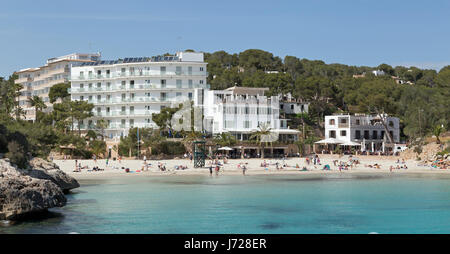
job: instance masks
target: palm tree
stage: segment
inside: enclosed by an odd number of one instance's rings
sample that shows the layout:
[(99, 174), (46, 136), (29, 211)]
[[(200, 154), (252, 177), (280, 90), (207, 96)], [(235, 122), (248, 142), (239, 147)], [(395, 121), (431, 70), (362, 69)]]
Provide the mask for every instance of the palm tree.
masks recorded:
[(276, 140), (272, 140), (273, 138), (271, 134), (272, 134), (272, 128), (270, 128), (269, 124), (260, 124), (260, 127), (259, 125), (258, 130), (254, 131), (252, 135), (251, 134), (250, 139), (255, 139), (259, 144), (261, 151), (261, 157), (264, 158), (265, 158), (264, 152), (264, 148), (267, 143), (271, 144), (271, 143)]
[(44, 102), (39, 96), (35, 95), (33, 97), (29, 98), (29, 102), (33, 108), (34, 106), (35, 108), (36, 117), (35, 121), (38, 122), (38, 112), (43, 111), (41, 110), (47, 108), (47, 106)]
[(215, 143), (221, 146), (234, 146), (232, 145), (236, 144), (236, 138), (229, 133), (224, 133), (218, 134), (214, 137), (214, 143)]
[(441, 141), (439, 137), (445, 130), (444, 126), (442, 125), (437, 125), (433, 130), (433, 135), (437, 136), (436, 137), (436, 143), (439, 144), (441, 143)]

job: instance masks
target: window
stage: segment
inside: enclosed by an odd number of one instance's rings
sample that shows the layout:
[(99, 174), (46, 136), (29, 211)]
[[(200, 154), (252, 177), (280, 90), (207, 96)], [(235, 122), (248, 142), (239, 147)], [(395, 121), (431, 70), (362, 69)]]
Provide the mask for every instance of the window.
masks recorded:
[(176, 80), (176, 85), (178, 89), (182, 88), (182, 80)]
[(251, 121), (244, 121), (244, 128), (248, 129), (248, 127), (249, 129), (251, 125)]
[(176, 66), (176, 75), (181, 75), (182, 71), (181, 67), (182, 68), (183, 67), (179, 66)]
[(202, 84), (204, 83), (204, 80), (200, 80), (199, 83)]
[(341, 137), (345, 137), (346, 135), (346, 130), (341, 130), (340, 135)]
[(294, 109), (294, 105), (291, 105), (291, 109), (293, 110)]
[(356, 125), (360, 125), (360, 119), (356, 119), (355, 123)]
[(193, 96), (191, 95), (193, 95), (190, 91), (190, 93), (188, 93), (188, 96), (191, 101)]
[(360, 139), (361, 137), (361, 131), (360, 130), (356, 130), (355, 133), (355, 139)]
[(160, 93), (161, 102), (162, 101), (166, 101), (166, 93)]
[(182, 95), (182, 93), (181, 92), (177, 92), (176, 95), (176, 97), (181, 97)]
[(101, 100), (101, 95), (97, 95), (97, 102), (100, 102)]
[(341, 119), (340, 123), (344, 124), (347, 123), (347, 119), (345, 118), (341, 118), (340, 121)]
[(365, 130), (364, 133), (364, 139), (370, 139), (370, 135), (368, 130)]
[(332, 138), (336, 138), (336, 131), (332, 130), (333, 131), (329, 131), (329, 137)]
[(200, 67), (199, 69), (201, 72), (204, 71), (204, 67)]
[(161, 80), (161, 88), (165, 88), (166, 86), (166, 80)]
[(193, 88), (193, 81), (192, 80), (188, 80), (188, 82), (189, 88)]
[(377, 131), (373, 131), (372, 135), (372, 139), (378, 139), (378, 135)]
[(329, 121), (329, 125), (335, 125), (335, 119), (330, 119)]
[(391, 127), (395, 126), (394, 125), (393, 121), (389, 121), (389, 126)]
[(165, 66), (161, 66), (160, 69), (161, 74), (165, 74), (166, 70), (166, 67)]

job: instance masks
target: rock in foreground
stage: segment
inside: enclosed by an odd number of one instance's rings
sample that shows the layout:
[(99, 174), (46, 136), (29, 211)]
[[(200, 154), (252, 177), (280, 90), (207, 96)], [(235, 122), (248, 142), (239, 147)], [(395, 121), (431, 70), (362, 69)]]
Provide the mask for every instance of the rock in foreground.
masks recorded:
[(70, 176), (61, 170), (57, 164), (50, 162), (44, 160), (40, 158), (34, 158), (30, 161), (31, 169), (26, 174), (34, 178), (43, 179), (49, 180), (56, 184), (66, 193), (70, 190), (76, 188), (80, 187), (80, 186), (76, 179)]
[(34, 212), (40, 212), (53, 207), (63, 207), (66, 203), (66, 198), (60, 188), (52, 182), (48, 180), (35, 179), (28, 176), (22, 177), (0, 178), (0, 220), (10, 220), (18, 218), (22, 215)]
[(61, 207), (65, 205), (67, 200), (63, 193), (71, 189), (79, 187), (78, 181), (61, 171), (57, 165), (53, 163), (47, 162), (41, 159), (36, 158), (30, 161), (30, 167), (26, 169), (20, 169), (15, 166), (11, 165), (8, 159), (0, 159), (0, 220), (11, 220), (16, 219), (23, 215), (31, 213), (44, 211), (50, 208), (57, 207)]

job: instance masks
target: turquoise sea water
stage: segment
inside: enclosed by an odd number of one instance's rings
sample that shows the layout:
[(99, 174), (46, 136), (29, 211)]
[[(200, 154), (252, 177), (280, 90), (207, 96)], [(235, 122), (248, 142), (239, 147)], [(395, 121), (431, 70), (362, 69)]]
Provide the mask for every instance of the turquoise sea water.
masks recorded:
[(0, 233), (68, 233), (72, 232), (85, 233), (359, 233), (366, 234), (371, 232), (386, 233), (450, 233), (450, 179), (442, 179), (430, 177), (355, 177), (334, 175), (325, 177), (287, 176), (275, 176), (167, 176), (117, 179), (101, 181), (81, 181), (82, 187), (73, 191), (68, 197), (68, 205), (62, 208), (54, 209), (46, 217), (9, 226), (0, 226)]

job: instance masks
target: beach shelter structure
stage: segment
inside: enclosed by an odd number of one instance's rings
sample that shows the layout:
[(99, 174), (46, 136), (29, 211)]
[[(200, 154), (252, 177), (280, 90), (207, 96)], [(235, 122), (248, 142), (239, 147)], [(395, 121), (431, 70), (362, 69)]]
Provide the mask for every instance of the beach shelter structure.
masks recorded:
[(206, 142), (207, 141), (194, 141), (193, 144), (193, 149), (194, 163), (194, 168), (204, 167), (205, 166), (206, 150), (205, 146)]

